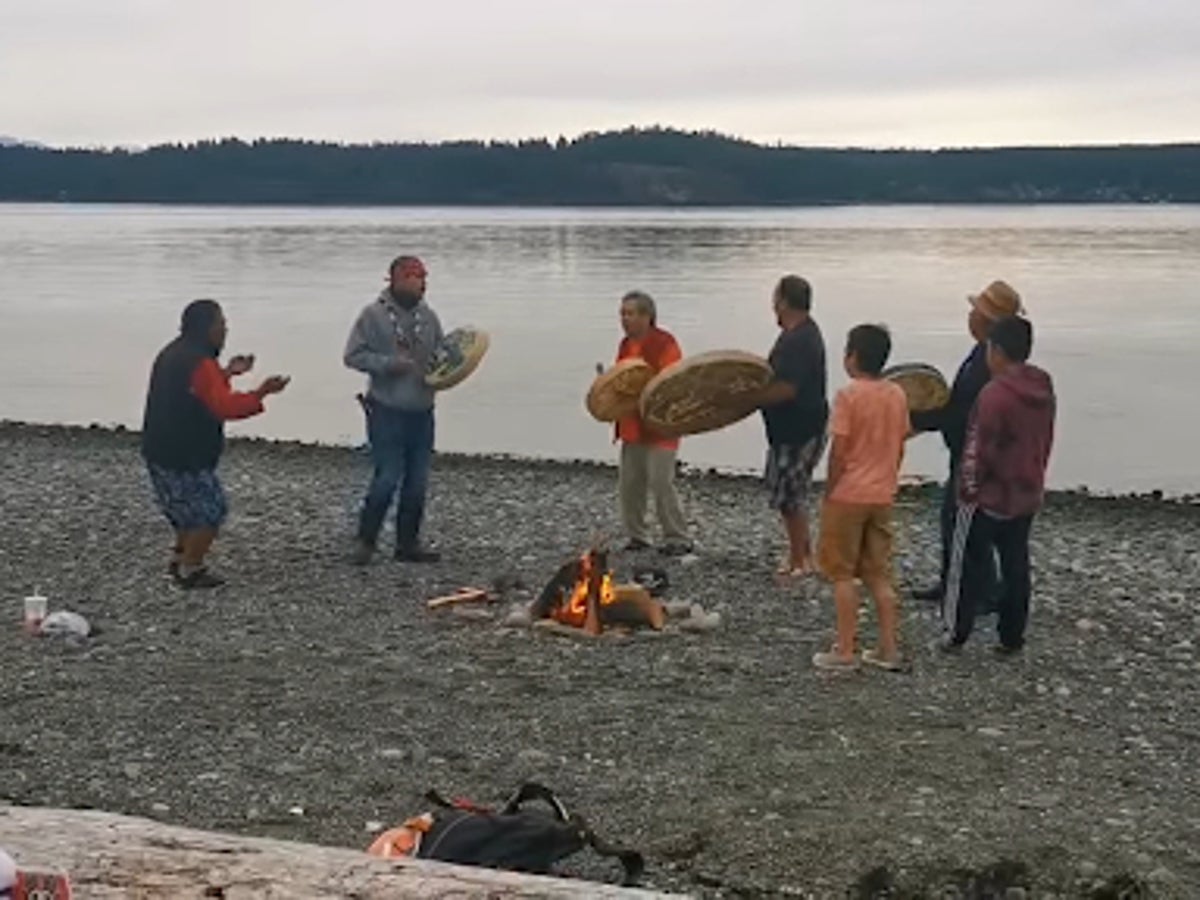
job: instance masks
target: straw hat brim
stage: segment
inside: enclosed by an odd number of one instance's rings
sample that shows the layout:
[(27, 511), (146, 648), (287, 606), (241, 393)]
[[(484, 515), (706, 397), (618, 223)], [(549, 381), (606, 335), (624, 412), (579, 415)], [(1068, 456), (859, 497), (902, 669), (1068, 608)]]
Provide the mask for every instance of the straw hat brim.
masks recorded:
[(1024, 315), (1023, 305), (1019, 304), (1015, 312), (1010, 314), (997, 309), (992, 300), (988, 297), (981, 293), (979, 294), (969, 294), (966, 301), (976, 310), (991, 321), (995, 321), (1010, 315)]

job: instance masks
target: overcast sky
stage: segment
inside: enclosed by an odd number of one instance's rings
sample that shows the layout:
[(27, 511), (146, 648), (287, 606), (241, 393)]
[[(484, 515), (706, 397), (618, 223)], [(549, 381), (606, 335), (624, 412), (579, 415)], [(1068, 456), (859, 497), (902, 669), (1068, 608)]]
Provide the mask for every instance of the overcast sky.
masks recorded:
[(513, 0), (0, 0), (0, 134), (70, 145), (142, 144), (220, 136), (289, 136), (350, 141), (546, 136), (658, 123), (687, 128), (710, 128), (762, 141), (829, 145), (922, 146), (1200, 140), (1200, 0)]

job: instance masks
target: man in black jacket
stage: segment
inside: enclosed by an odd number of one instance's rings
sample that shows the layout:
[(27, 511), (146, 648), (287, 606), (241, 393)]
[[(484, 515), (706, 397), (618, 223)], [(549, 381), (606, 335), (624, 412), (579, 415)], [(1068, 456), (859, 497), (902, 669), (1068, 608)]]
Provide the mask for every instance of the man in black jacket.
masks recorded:
[[(979, 394), (990, 378), (987, 362), (987, 335), (994, 322), (1024, 313), (1019, 294), (1007, 282), (996, 280), (980, 293), (967, 297), (971, 307), (968, 319), (968, 330), (977, 343), (959, 367), (952, 386), (950, 400), (944, 407), (926, 412), (911, 413), (911, 428), (917, 432), (940, 431), (949, 454), (949, 473), (944, 489), (940, 514), (941, 563), (938, 584), (929, 588), (912, 592), (915, 599), (936, 602), (943, 599), (950, 558), (950, 547), (954, 529), (958, 478), (970, 415)], [(997, 580), (993, 572), (992, 583)]]
[(225, 343), (227, 327), (220, 305), (208, 299), (191, 302), (183, 311), (180, 334), (159, 353), (152, 368), (146, 401), (142, 435), (142, 452), (159, 507), (175, 531), (175, 549), (169, 572), (182, 589), (218, 588), (224, 580), (208, 571), (203, 561), (227, 513), (225, 494), (215, 471), (224, 447), (224, 421), (253, 417), (263, 411), (263, 398), (284, 390), (289, 379), (272, 375), (252, 392), (233, 391), (229, 380), (253, 367), (253, 356), (236, 356), (225, 369), (217, 361)]

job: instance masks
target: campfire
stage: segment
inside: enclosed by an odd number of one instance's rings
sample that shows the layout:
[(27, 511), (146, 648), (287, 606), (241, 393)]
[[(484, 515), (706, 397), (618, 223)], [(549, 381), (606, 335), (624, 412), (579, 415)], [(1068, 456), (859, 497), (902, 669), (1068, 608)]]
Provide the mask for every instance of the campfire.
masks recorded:
[(607, 627), (628, 627), (647, 626), (658, 631), (663, 626), (666, 616), (663, 606), (641, 585), (617, 585), (608, 564), (608, 551), (594, 546), (577, 558), (564, 564), (547, 584), (531, 607), (531, 614), (534, 619), (548, 619), (568, 627), (579, 628), (590, 635), (598, 635)]
[[(617, 583), (609, 563), (609, 553), (602, 545), (594, 547), (563, 564), (532, 602), (515, 604), (500, 621), (502, 627), (538, 627), (554, 633), (578, 636), (599, 636), (607, 630), (617, 633), (638, 627), (662, 631), (668, 618), (677, 619), (679, 631), (710, 632), (721, 626), (720, 612), (707, 612), (698, 604), (679, 600), (664, 603), (660, 599), (669, 586), (668, 572), (657, 567), (635, 566), (632, 575), (634, 584)], [(480, 607), (502, 603), (504, 597), (528, 596), (522, 577), (506, 574), (495, 579), (491, 588), (468, 587), (427, 601), (429, 610), (450, 609), (458, 619), (484, 622), (496, 622), (492, 613)]]

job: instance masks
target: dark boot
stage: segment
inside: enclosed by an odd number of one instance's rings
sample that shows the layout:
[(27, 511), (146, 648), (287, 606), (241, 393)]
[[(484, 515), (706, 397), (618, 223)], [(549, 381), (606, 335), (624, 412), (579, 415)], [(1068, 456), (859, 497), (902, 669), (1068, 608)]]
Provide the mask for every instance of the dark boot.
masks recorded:
[(375, 544), (360, 538), (356, 542), (354, 550), (351, 559), (352, 563), (357, 566), (367, 566), (371, 561), (375, 551)]
[(912, 599), (923, 602), (941, 602), (944, 596), (944, 588), (940, 583), (925, 589), (914, 590), (909, 593)]
[(224, 579), (212, 573), (203, 566), (186, 574), (181, 574), (178, 579), (178, 586), (185, 590), (205, 590), (220, 587), (226, 583)]
[(442, 555), (435, 550), (424, 548), (419, 545), (413, 545), (405, 547), (398, 547), (395, 553), (395, 559), (402, 562), (417, 563), (435, 563), (440, 561)]

